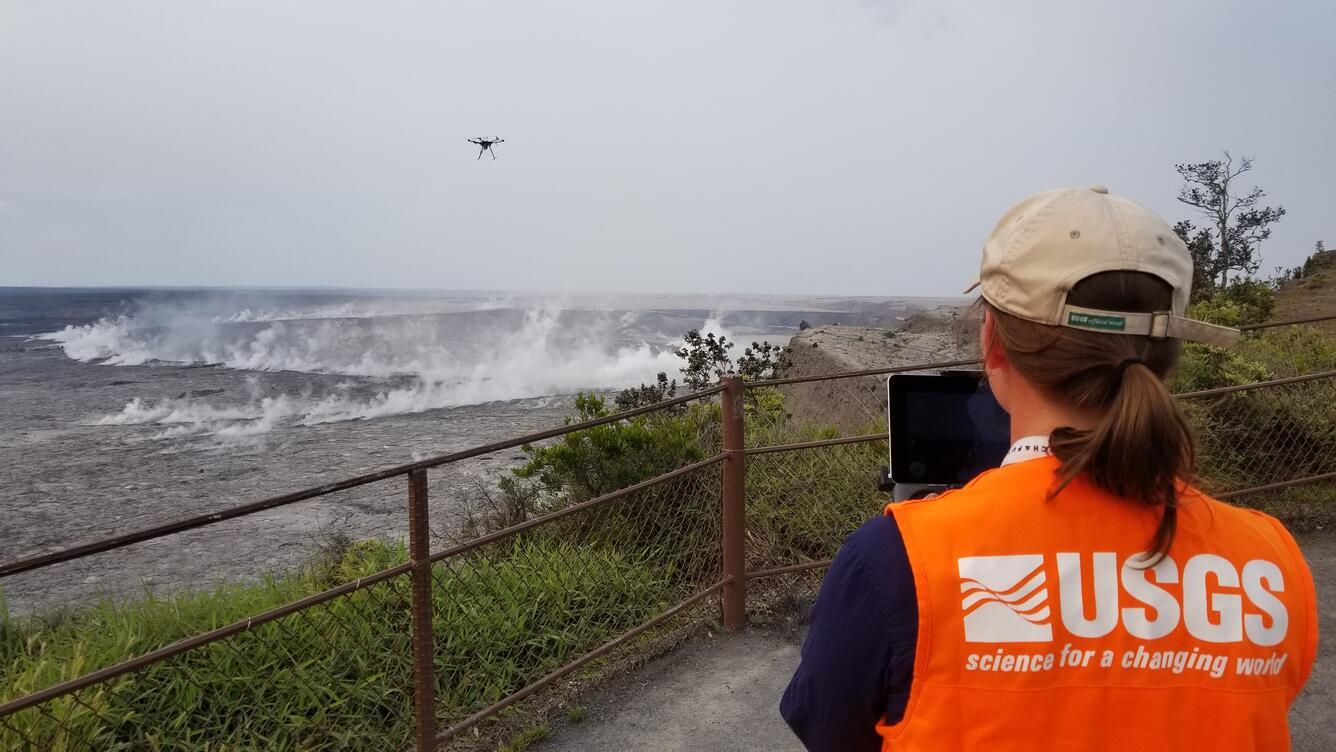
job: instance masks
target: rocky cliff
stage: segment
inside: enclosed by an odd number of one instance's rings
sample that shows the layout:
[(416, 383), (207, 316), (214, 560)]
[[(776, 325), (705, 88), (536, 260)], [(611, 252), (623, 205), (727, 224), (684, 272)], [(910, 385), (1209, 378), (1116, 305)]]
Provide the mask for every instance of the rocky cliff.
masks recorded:
[[(792, 364), (784, 376), (816, 376), (844, 372), (978, 357), (978, 320), (966, 308), (939, 306), (916, 313), (893, 328), (828, 325), (819, 325), (797, 333), (790, 342)], [(886, 419), (885, 374), (805, 383), (783, 387), (788, 408), (796, 423), (809, 426), (837, 426), (843, 434), (884, 432)]]

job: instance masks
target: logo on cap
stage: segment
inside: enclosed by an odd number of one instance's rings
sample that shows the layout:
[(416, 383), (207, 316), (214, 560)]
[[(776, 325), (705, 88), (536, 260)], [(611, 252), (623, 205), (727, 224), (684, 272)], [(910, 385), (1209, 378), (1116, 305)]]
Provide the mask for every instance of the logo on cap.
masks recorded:
[(1076, 327), (1114, 331), (1124, 331), (1126, 327), (1126, 318), (1119, 316), (1097, 315), (1075, 312), (1070, 312), (1068, 316), (1067, 325)]

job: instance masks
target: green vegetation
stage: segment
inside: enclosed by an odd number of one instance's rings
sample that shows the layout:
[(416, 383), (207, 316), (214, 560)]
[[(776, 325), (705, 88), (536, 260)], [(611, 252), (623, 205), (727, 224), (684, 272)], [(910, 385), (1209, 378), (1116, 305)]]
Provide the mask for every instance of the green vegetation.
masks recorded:
[[(670, 471), (706, 457), (709, 437), (718, 434), (718, 405), (696, 403), (676, 413), (653, 412), (629, 419), (563, 435), (554, 444), (524, 447), (530, 461), (512, 473), (516, 478), (535, 482), (558, 504), (577, 503)], [(613, 415), (603, 398), (592, 394), (580, 394), (575, 399), (575, 421), (580, 422)]]
[[(1179, 371), (1172, 385), (1176, 391), (1183, 392), (1249, 383), (1336, 369), (1336, 337), (1320, 328), (1300, 326), (1260, 330), (1247, 336), (1235, 348), (1225, 349), (1194, 343), (1186, 343)], [(1267, 282), (1249, 279), (1239, 280), (1222, 287), (1215, 287), (1195, 298), (1187, 313), (1192, 317), (1232, 327), (1261, 323), (1272, 319), (1278, 308), (1291, 306), (1300, 286), (1287, 277)], [(1309, 269), (1310, 276), (1325, 268), (1320, 250), (1298, 269)]]
[(1226, 286), (1209, 288), (1195, 296), (1189, 312), (1192, 316), (1224, 325), (1234, 327), (1265, 322), (1271, 318), (1276, 304), (1276, 289), (1271, 283), (1247, 279), (1235, 281)]
[[(1183, 403), (1196, 430), (1200, 446), (1200, 471), (1209, 487), (1221, 489), (1246, 488), (1333, 471), (1331, 458), (1336, 457), (1336, 399), (1329, 382), (1315, 382), (1288, 387), (1243, 391), (1204, 400), (1189, 400)], [(1245, 337), (1237, 347), (1228, 350), (1189, 342), (1172, 387), (1181, 393), (1336, 370), (1336, 337), (1329, 331), (1306, 325), (1259, 330)], [(1213, 290), (1197, 299), (1190, 308), (1190, 315), (1226, 325), (1237, 326), (1265, 322), (1278, 309), (1291, 306), (1296, 297), (1311, 297), (1311, 291), (1292, 274), (1271, 283), (1243, 279)], [(1280, 500), (1288, 510), (1295, 501), (1310, 498), (1297, 489), (1274, 494), (1260, 502), (1269, 504)], [(1312, 277), (1328, 264), (1320, 249), (1300, 269)]]
[(686, 334), (683, 346), (675, 352), (685, 362), (681, 369), (685, 384), (696, 391), (709, 386), (726, 375), (739, 375), (745, 380), (760, 380), (773, 377), (775, 373), (784, 369), (789, 361), (789, 353), (787, 348), (765, 342), (753, 342), (734, 363), (727, 353), (735, 345), (722, 336), (707, 334), (703, 336), (695, 329)]
[(1253, 383), (1267, 378), (1269, 372), (1265, 365), (1249, 359), (1235, 350), (1218, 348), (1197, 343), (1189, 343), (1184, 346), (1184, 352), (1177, 371), (1170, 384), (1173, 392), (1182, 393)]
[[(527, 507), (533, 514), (556, 511), (672, 471), (716, 453), (719, 431), (719, 405), (706, 402), (687, 405), (676, 411), (659, 411), (565, 435), (548, 445), (523, 447), (529, 460), (500, 481), (505, 508)], [(718, 493), (717, 468), (709, 468), (649, 487), (600, 509), (596, 515), (574, 515), (549, 526), (555, 535), (606, 545), (615, 550), (652, 550), (677, 582), (708, 583), (710, 573), (717, 569)], [(575, 420), (583, 421), (613, 414), (598, 395), (578, 395)], [(484, 520), (471, 526), (480, 531), (500, 528), (501, 524)]]
[[(1246, 338), (1237, 348), (1223, 348), (1197, 343), (1185, 343), (1179, 367), (1170, 384), (1172, 390), (1181, 393), (1246, 384), (1269, 379), (1272, 375), (1271, 360), (1262, 361), (1252, 349), (1256, 340), (1272, 336), (1270, 331)], [(1271, 287), (1261, 283), (1246, 281), (1210, 293), (1191, 305), (1187, 314), (1192, 317), (1231, 327), (1263, 322), (1274, 307), (1275, 294)]]
[[(411, 657), (406, 583), (401, 579), (351, 594), (74, 694), (5, 719), (39, 749), (382, 749), (407, 740), (411, 729)], [(644, 557), (610, 548), (539, 538), (505, 541), (499, 550), (435, 569), (434, 622), (436, 628), (438, 697), (443, 717), (456, 719), (503, 698), (508, 693), (660, 611), (672, 599), (666, 577)], [(131, 657), (405, 561), (403, 545), (366, 540), (294, 577), (120, 604), (105, 602), (81, 611), (22, 623), (0, 622), (0, 656), (7, 678), (0, 697), (8, 699)], [(19, 738), (0, 725), (0, 748), (17, 748)]]
[(527, 749), (534, 743), (548, 738), (551, 734), (547, 725), (539, 724), (527, 728), (518, 735), (509, 743), (502, 746), (498, 752), (522, 752)]
[[(875, 487), (878, 469), (886, 463), (887, 450), (884, 440), (755, 456), (749, 460), (747, 471), (747, 515), (749, 568), (767, 568), (831, 558), (847, 535), (881, 511), (888, 498)], [(778, 443), (829, 438), (834, 430), (809, 432)]]

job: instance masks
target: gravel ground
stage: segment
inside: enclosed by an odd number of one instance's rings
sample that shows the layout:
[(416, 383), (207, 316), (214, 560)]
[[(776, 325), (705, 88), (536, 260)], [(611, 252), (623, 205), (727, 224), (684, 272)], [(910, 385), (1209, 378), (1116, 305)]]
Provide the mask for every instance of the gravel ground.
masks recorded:
[(633, 749), (673, 752), (694, 750), (799, 752), (803, 749), (778, 714), (778, 701), (798, 661), (799, 641), (786, 633), (751, 630), (742, 634), (701, 638), (616, 681), (593, 697), (587, 720), (556, 729), (553, 738), (529, 748), (535, 752), (617, 752)]
[(1336, 531), (1327, 530), (1302, 535), (1298, 539), (1315, 579), (1317, 589), (1320, 637), (1317, 662), (1307, 685), (1291, 710), (1291, 726), (1294, 749), (1303, 752), (1325, 752), (1336, 747)]

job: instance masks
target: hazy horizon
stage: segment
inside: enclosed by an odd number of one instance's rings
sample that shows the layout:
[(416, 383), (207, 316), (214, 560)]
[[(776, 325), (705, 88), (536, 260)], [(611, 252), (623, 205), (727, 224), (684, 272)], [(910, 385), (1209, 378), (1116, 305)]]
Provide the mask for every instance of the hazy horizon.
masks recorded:
[(391, 287), (364, 287), (329, 285), (228, 285), (116, 284), (54, 285), (40, 284), (0, 285), (0, 289), (41, 290), (128, 290), (271, 292), (326, 292), (346, 294), (365, 293), (423, 294), (518, 294), (522, 295), (611, 297), (620, 296), (652, 297), (657, 296), (734, 296), (790, 298), (824, 298), (858, 300), (968, 300), (969, 296), (960, 293), (939, 295), (919, 294), (848, 294), (821, 292), (754, 292), (735, 290), (706, 291), (698, 290), (649, 290), (633, 292), (593, 289), (527, 289), (471, 288)]

